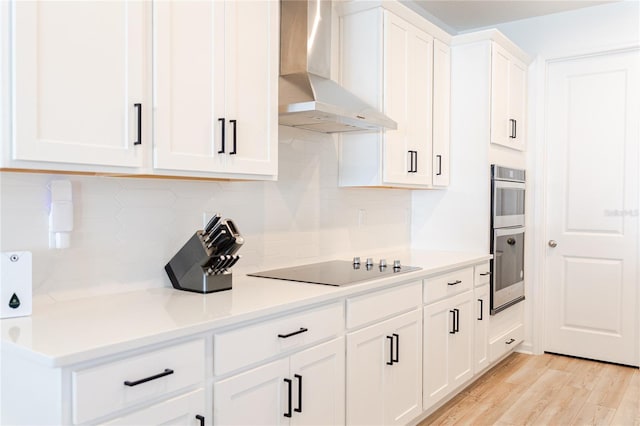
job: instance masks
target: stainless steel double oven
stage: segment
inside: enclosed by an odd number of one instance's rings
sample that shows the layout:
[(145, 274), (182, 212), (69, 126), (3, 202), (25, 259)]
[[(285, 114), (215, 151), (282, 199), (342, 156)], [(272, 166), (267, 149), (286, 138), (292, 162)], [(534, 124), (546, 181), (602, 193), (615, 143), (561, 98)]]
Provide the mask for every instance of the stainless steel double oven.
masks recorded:
[(495, 314), (519, 302), (524, 300), (524, 249), (525, 227), (525, 171), (492, 165), (491, 170), (491, 251), (493, 258), (491, 265), (491, 315)]

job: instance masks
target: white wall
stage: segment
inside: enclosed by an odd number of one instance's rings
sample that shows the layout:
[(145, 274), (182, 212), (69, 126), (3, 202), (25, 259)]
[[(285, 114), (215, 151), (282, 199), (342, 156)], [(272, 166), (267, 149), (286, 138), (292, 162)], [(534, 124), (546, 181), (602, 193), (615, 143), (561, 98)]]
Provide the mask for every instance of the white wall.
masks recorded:
[[(274, 182), (191, 181), (18, 173), (0, 173), (0, 247), (2, 251), (29, 250), (33, 252), (34, 295), (62, 299), (115, 291), (125, 291), (143, 287), (170, 286), (163, 267), (196, 229), (202, 229), (204, 212), (219, 212), (225, 217), (232, 218), (247, 241), (239, 253), (244, 257), (234, 270), (240, 273), (278, 266), (289, 263), (314, 261), (321, 257), (340, 256), (345, 258), (409, 245), (411, 195), (409, 191), (392, 190), (342, 189), (337, 187), (337, 148), (332, 136), (280, 127), (279, 180)], [(69, 249), (48, 249), (49, 182), (54, 179), (69, 179), (73, 187), (75, 225)]]

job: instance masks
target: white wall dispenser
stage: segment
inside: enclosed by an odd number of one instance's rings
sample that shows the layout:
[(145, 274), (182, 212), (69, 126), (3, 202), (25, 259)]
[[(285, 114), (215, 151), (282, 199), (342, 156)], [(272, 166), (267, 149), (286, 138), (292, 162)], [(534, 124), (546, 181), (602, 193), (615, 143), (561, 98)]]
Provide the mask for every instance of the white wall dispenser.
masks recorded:
[(49, 230), (50, 234), (49, 243), (49, 248), (68, 248), (70, 245), (70, 233), (73, 229), (73, 216), (72, 187), (70, 181), (66, 180), (55, 180), (50, 182), (51, 198), (51, 202), (49, 218)]

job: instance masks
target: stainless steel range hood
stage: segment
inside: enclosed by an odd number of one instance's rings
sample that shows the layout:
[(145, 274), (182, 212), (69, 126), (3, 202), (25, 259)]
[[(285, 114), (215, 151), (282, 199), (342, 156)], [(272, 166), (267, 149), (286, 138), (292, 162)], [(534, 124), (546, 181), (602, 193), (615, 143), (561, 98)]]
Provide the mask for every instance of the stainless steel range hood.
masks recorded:
[(281, 21), (279, 98), (279, 124), (325, 133), (361, 131), (374, 131), (386, 128), (395, 130), (398, 124), (330, 79), (331, 57), (331, 2), (327, 0), (281, 0)]

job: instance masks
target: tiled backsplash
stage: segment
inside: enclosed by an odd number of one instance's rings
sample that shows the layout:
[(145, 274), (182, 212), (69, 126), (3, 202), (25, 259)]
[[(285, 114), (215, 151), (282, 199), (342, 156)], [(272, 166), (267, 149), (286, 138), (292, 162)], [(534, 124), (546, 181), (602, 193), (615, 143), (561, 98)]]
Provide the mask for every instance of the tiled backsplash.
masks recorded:
[[(35, 295), (48, 295), (56, 299), (71, 298), (100, 293), (131, 290), (144, 287), (170, 286), (163, 267), (195, 230), (202, 228), (205, 213), (220, 212), (223, 216), (233, 219), (247, 242), (239, 253), (244, 256), (235, 269), (239, 272), (279, 266), (288, 263), (311, 261), (324, 257), (360, 255), (410, 245), (411, 191), (368, 189), (344, 189), (337, 186), (338, 165), (336, 144), (331, 136), (280, 127), (279, 178), (277, 182), (239, 182), (128, 178), (19, 173), (0, 173), (1, 197), (1, 228), (0, 247), (1, 251), (28, 250), (33, 252), (33, 286)], [(70, 249), (50, 249), (48, 243), (49, 182), (56, 179), (66, 179), (72, 182), (75, 220)]]

